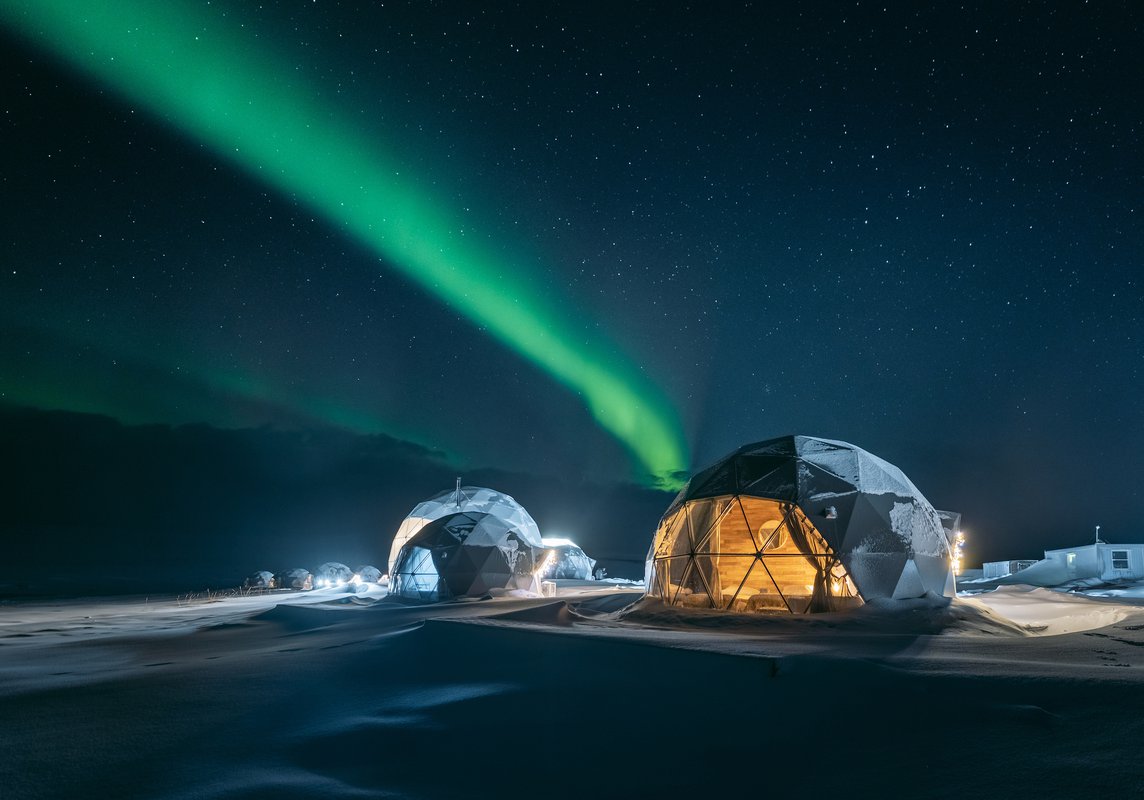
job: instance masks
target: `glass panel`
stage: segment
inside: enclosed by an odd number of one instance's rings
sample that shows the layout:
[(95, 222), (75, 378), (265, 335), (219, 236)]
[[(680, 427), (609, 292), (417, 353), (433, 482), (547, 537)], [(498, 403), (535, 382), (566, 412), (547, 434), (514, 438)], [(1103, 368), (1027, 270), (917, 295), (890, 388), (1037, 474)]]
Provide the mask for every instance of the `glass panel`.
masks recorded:
[(757, 558), (736, 600), (736, 607), (748, 612), (788, 612), (788, 607), (762, 561)]
[(662, 522), (656, 535), (654, 555), (658, 558), (690, 552), (690, 545), (689, 538), (685, 530), (687, 512), (682, 506), (670, 517)]
[(709, 559), (687, 558), (680, 586), (674, 600), (676, 604), (688, 607), (709, 608), (714, 607), (711, 589), (712, 574)]
[[(713, 533), (707, 540), (701, 551), (718, 555), (738, 555), (753, 556), (757, 551), (738, 499), (733, 499), (717, 522)], [(739, 583), (737, 578), (734, 583)]]
[(711, 599), (711, 605), (715, 604), (721, 596), (721, 582), (717, 567), (714, 559), (708, 556), (696, 556), (693, 561), (693, 565), (691, 577), (688, 583), (694, 593), (705, 592)]
[(398, 596), (416, 599), (436, 599), (439, 577), (430, 549), (406, 545), (405, 558), (401, 558), (398, 567)]
[(741, 502), (743, 513), (749, 525), (755, 546), (752, 550), (756, 552), (769, 546), (768, 541), (784, 517), (782, 505), (776, 501), (750, 497), (742, 497)]
[(672, 603), (676, 602), (682, 588), (690, 573), (690, 566), (692, 559), (690, 555), (683, 555), (662, 560), (659, 562), (664, 582), (664, 599)]
[(740, 457), (737, 464), (738, 470), (737, 474), (739, 490), (743, 489), (779, 468), (789, 465), (790, 458), (785, 456), (748, 456)]
[(696, 497), (731, 496), (736, 490), (734, 479), (733, 461), (730, 460), (692, 478), (689, 496)]
[(789, 538), (789, 534), (780, 520), (768, 520), (758, 527), (756, 534), (760, 550), (773, 550), (782, 547)]
[(717, 539), (718, 525), (732, 507), (735, 498), (725, 496), (694, 501), (687, 504), (688, 513), (693, 545), (696, 551), (718, 551), (719, 547)]
[(745, 597), (758, 593), (757, 586), (751, 583), (751, 577), (759, 562), (756, 556), (720, 556), (716, 559), (722, 591), (720, 597), (716, 598), (716, 607), (737, 611), (745, 611)]
[[(771, 541), (778, 542), (763, 552), (763, 561), (781, 593), (794, 608), (793, 598), (799, 598), (802, 606), (807, 605), (813, 593), (815, 581), (818, 570), (797, 547), (793, 536), (781, 536)], [(805, 607), (794, 610), (804, 611)]]

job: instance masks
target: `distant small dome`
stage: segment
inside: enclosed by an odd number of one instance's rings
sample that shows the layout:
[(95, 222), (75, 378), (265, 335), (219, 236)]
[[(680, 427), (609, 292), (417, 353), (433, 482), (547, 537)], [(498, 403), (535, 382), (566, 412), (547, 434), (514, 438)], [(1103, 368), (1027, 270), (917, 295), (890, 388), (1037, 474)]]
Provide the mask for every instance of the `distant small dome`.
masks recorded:
[(543, 537), (544, 554), (539, 557), (545, 566), (540, 577), (556, 579), (592, 580), (596, 561), (588, 556), (583, 549), (567, 538), (553, 537)]
[(317, 568), (314, 573), (314, 583), (316, 588), (321, 588), (338, 585), (343, 585), (351, 581), (354, 574), (347, 565), (337, 562), (326, 562)]
[(244, 581), (243, 586), (247, 588), (269, 589), (275, 587), (275, 577), (272, 572), (263, 570), (255, 572), (248, 576)]
[(379, 583), (381, 579), (382, 575), (381, 571), (376, 567), (368, 565), (361, 565), (354, 572), (362, 582), (369, 583)]
[(277, 587), (281, 589), (308, 590), (313, 589), (313, 576), (308, 570), (301, 568), (295, 568), (277, 574), (274, 579)]

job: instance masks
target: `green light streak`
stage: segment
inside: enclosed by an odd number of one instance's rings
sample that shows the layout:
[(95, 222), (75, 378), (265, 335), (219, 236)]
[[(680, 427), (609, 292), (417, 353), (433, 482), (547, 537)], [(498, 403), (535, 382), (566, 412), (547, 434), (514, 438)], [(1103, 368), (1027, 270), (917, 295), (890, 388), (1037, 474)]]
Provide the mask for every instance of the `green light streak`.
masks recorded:
[(384, 153), (382, 145), (312, 87), (294, 79), (294, 67), (216, 9), (178, 0), (0, 0), (0, 19), (23, 35), (189, 134), (251, 174), (334, 221), (402, 272), (582, 397), (595, 420), (624, 444), (653, 483), (671, 488), (687, 465), (686, 448), (678, 420), (668, 399), (632, 365), (563, 314), (497, 256), (466, 237), (459, 218), (450, 213), (443, 198), (431, 197), (402, 173), (402, 165)]

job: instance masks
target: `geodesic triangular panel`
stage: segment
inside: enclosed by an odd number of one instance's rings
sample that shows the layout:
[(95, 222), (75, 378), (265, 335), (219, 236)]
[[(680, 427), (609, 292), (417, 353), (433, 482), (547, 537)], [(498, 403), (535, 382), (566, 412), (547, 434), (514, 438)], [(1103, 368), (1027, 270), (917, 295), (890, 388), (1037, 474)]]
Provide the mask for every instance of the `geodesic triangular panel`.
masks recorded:
[(754, 545), (756, 551), (773, 546), (777, 530), (783, 523), (792, 507), (788, 505), (771, 500), (763, 500), (758, 498), (739, 496), (738, 501), (740, 510), (745, 521), (751, 532)]
[(833, 475), (850, 486), (856, 488), (860, 482), (859, 456), (857, 449), (842, 443), (810, 437), (796, 437), (799, 458), (803, 461)]
[(483, 595), (494, 589), (503, 589), (507, 587), (512, 577), (512, 573), (505, 562), (502, 554), (495, 548), (481, 548), (487, 551), (476, 572), (469, 587), (468, 594), (472, 596)]
[(844, 546), (845, 536), (850, 527), (855, 507), (860, 496), (856, 491), (850, 494), (833, 497), (828, 501), (816, 500), (809, 504), (809, 511), (806, 503), (802, 507), (807, 513), (807, 518), (834, 552), (839, 552)]
[(893, 504), (885, 502), (883, 498), (861, 495), (854, 499), (853, 509), (840, 548), (842, 552), (860, 550), (866, 552), (906, 552), (907, 548), (900, 535), (893, 530), (889, 512)]
[(909, 556), (904, 552), (890, 553), (848, 552), (842, 554), (841, 560), (857, 587), (863, 598), (891, 598), (899, 582)]
[[(779, 597), (780, 591), (776, 580), (767, 566), (767, 560), (763, 557), (757, 557), (756, 562), (747, 576), (740, 593), (740, 598), (748, 604), (753, 596), (762, 595), (769, 599)], [(756, 604), (760, 599), (756, 597)]]
[(915, 598), (924, 595), (925, 590), (914, 559), (908, 559), (905, 563), (898, 581), (891, 596), (894, 599), (902, 599)]
[(692, 488), (689, 493), (691, 497), (698, 498), (730, 494), (734, 493), (735, 489), (734, 466), (733, 462), (728, 461), (714, 469), (696, 476), (691, 483)]
[(410, 599), (436, 599), (439, 588), (439, 577), (430, 549), (409, 545), (404, 548), (399, 558), (398, 570), (391, 576), (390, 593)]
[(477, 524), (473, 526), (465, 543), (470, 546), (492, 547), (499, 545), (509, 538), (513, 536), (513, 529), (506, 521), (488, 516), (480, 518)]
[(709, 542), (717, 529), (719, 521), (730, 511), (734, 500), (733, 496), (716, 498), (701, 499), (687, 506), (692, 552), (702, 552), (710, 550)]
[(785, 436), (761, 442), (746, 445), (736, 450), (734, 455), (778, 456), (786, 458), (792, 458), (797, 456), (796, 436)]
[(473, 548), (460, 548), (446, 561), (438, 561), (442, 581), (447, 585), (451, 597), (461, 597), (469, 595), (471, 585), (475, 581), (479, 571), (479, 567), (474, 561), (474, 555)]
[(921, 496), (910, 480), (895, 466), (872, 454), (858, 450), (859, 487), (868, 494), (896, 494), (903, 497)]
[(921, 554), (914, 554), (914, 561), (924, 591), (933, 593), (939, 596), (945, 595), (953, 586), (947, 587), (947, 580), (953, 582), (952, 574), (944, 558)]
[(749, 487), (756, 482), (787, 466), (789, 462), (789, 458), (776, 456), (766, 456), (744, 455), (737, 458), (737, 483), (739, 493), (749, 491)]
[(903, 498), (893, 496), (894, 502), (889, 513), (892, 526), (908, 544), (913, 554), (943, 557), (949, 553), (949, 543), (936, 512), (929, 505), (918, 502), (916, 498)]
[(824, 507), (833, 503), (834, 498), (838, 496), (847, 496), (857, 492), (856, 486), (813, 464), (807, 463), (799, 463), (799, 496), (804, 502), (821, 503)]
[(747, 484), (740, 491), (741, 495), (760, 497), (790, 502), (795, 502), (798, 496), (798, 483), (797, 464), (793, 461), (789, 461), (778, 466)]
[(660, 524), (660, 529), (653, 541), (651, 552), (653, 557), (660, 558), (690, 552), (691, 548), (690, 536), (687, 523), (688, 513), (685, 508), (679, 507), (676, 511), (663, 519)]

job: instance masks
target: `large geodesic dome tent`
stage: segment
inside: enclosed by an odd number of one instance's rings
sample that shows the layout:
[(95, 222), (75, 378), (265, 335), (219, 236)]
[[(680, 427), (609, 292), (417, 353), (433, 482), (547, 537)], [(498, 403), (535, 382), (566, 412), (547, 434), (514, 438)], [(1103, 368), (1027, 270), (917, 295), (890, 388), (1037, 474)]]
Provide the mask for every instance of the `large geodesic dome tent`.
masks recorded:
[(948, 541), (936, 511), (899, 468), (849, 443), (805, 436), (787, 436), (744, 446), (694, 476), (678, 495), (661, 520), (647, 557), (645, 577), (648, 594), (669, 604), (740, 611), (776, 611), (796, 613), (836, 610), (877, 598), (910, 598), (928, 593), (952, 597), (954, 589)]
[(408, 599), (434, 601), (470, 596), (481, 596), (496, 589), (525, 589), (535, 591), (537, 558), (543, 546), (538, 527), (528, 512), (511, 497), (487, 488), (458, 486), (454, 491), (444, 492), (416, 506), (399, 528), (390, 554), (390, 594)]
[(535, 555), (541, 544), (538, 536), (534, 539), (504, 519), (491, 513), (468, 511), (446, 515), (425, 525), (400, 549), (395, 567), (390, 578), (390, 594), (412, 600), (435, 601), (466, 597), (480, 597), (494, 590), (507, 589), (536, 590)]

